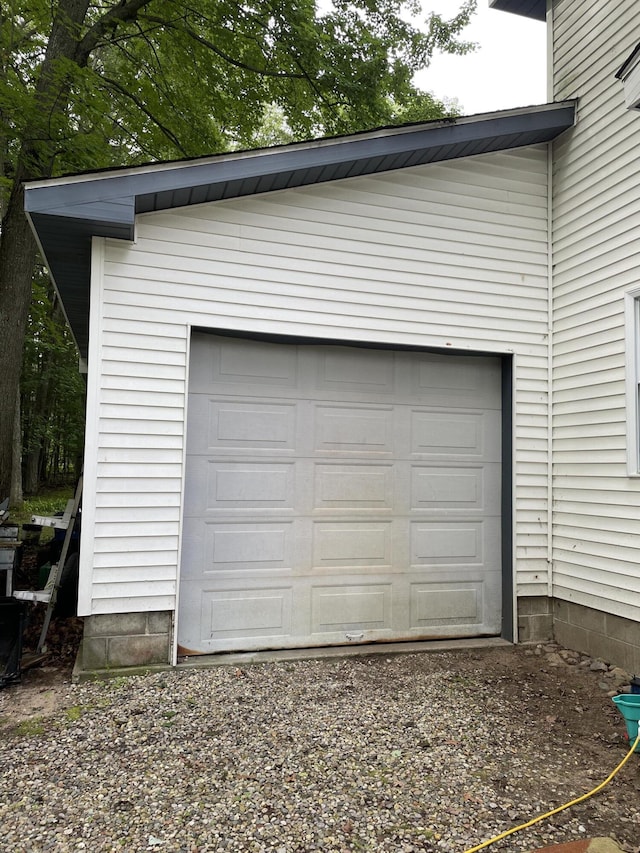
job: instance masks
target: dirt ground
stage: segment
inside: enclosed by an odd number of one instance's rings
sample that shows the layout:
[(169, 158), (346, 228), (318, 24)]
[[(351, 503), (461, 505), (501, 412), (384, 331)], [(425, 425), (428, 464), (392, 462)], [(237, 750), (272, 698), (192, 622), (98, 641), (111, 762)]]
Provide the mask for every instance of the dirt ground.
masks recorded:
[(28, 668), (23, 668), (20, 683), (7, 685), (3, 690), (10, 698), (11, 720), (4, 718), (0, 723), (0, 730), (30, 717), (51, 716), (64, 707), (62, 696), (66, 685), (70, 683), (74, 664), (82, 637), (83, 619), (76, 617), (52, 618), (47, 636), (47, 651), (41, 663), (31, 666), (28, 662), (35, 656), (44, 617), (44, 608), (29, 604), (27, 625), (23, 637), (23, 660)]
[[(509, 779), (509, 769), (492, 781), (497, 790), (507, 785), (518, 790), (521, 797), (530, 792), (531, 804), (547, 804), (551, 808), (590, 790), (604, 780), (629, 750), (625, 723), (608, 695), (616, 690), (615, 676), (604, 669), (594, 672), (591, 660), (583, 656), (572, 656), (553, 645), (521, 647), (503, 647), (457, 653), (456, 665), (461, 684), (477, 682), (479, 671), (484, 682), (496, 685), (496, 695), (507, 697), (509, 706), (531, 725), (531, 741), (523, 744), (523, 750), (537, 749), (540, 753), (539, 772), (525, 778)], [(49, 637), (52, 654), (43, 665), (24, 671), (21, 684), (4, 688), (11, 693), (0, 724), (0, 733), (31, 717), (49, 717), (65, 711), (68, 686), (82, 628), (81, 619), (54, 620)], [(587, 837), (608, 836), (615, 838), (627, 853), (640, 853), (640, 829), (637, 804), (640, 796), (640, 756), (634, 756), (601, 793), (552, 819), (558, 827), (578, 810)], [(549, 779), (544, 771), (548, 763), (568, 768), (563, 779)], [(27, 650), (37, 642), (37, 619), (30, 627), (25, 643)], [(557, 761), (547, 761), (554, 753)]]

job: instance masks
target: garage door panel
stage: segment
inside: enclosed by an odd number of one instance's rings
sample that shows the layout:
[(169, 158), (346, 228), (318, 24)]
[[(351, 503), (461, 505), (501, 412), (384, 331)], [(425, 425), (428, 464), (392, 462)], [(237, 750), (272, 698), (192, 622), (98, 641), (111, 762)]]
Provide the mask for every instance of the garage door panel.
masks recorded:
[[(379, 583), (365, 584), (360, 583), (329, 586), (314, 586), (312, 590), (311, 606), (312, 612), (312, 633), (316, 635), (329, 632), (340, 636), (342, 641), (350, 639), (346, 634), (368, 631), (392, 630), (392, 585)], [(359, 636), (351, 639), (361, 639)]]
[(412, 473), (412, 509), (417, 510), (428, 508), (450, 508), (461, 509), (478, 508), (482, 507), (483, 479), (484, 471), (480, 468), (473, 470), (459, 468), (428, 466), (413, 468)]
[(202, 579), (219, 574), (247, 575), (252, 573), (291, 574), (296, 561), (296, 541), (301, 535), (297, 532), (302, 522), (278, 520), (270, 523), (244, 522), (211, 522), (198, 519), (190, 519), (185, 521), (183, 539), (183, 567), (182, 576), (186, 579)]
[(313, 526), (312, 565), (313, 569), (344, 569), (352, 567), (368, 567), (378, 569), (391, 569), (393, 558), (393, 525), (390, 520), (385, 522), (315, 522)]
[(321, 454), (371, 454), (391, 456), (393, 452), (394, 424), (394, 410), (390, 407), (381, 407), (317, 405), (314, 410), (315, 435), (314, 452)]
[(431, 522), (414, 522), (411, 526), (411, 564), (414, 568), (418, 566), (467, 565), (482, 565), (485, 561), (485, 547), (486, 525), (481, 521), (448, 521), (440, 520)]
[(252, 453), (293, 453), (296, 449), (298, 407), (295, 403), (279, 404), (265, 399), (248, 402), (219, 398), (204, 394), (192, 395), (190, 402), (189, 447), (191, 453), (204, 454), (233, 452)]
[(394, 471), (392, 465), (364, 465), (350, 466), (342, 464), (334, 464), (326, 465), (316, 464), (314, 470), (314, 509), (345, 510), (368, 509), (393, 511)]
[(347, 347), (326, 347), (316, 353), (316, 378), (315, 389), (322, 398), (327, 392), (334, 393), (392, 395), (396, 388), (396, 367), (395, 354)]
[(225, 389), (242, 387), (245, 394), (261, 396), (260, 388), (270, 388), (272, 394), (276, 388), (288, 393), (298, 385), (299, 371), (298, 348), (277, 346), (244, 339), (225, 339), (194, 335), (192, 342), (190, 377), (190, 391), (197, 393), (208, 393), (214, 385), (223, 394)]
[(295, 463), (251, 462), (226, 462), (216, 461), (207, 463), (207, 503), (204, 509), (245, 510), (267, 509), (292, 510), (294, 505)]
[(476, 569), (458, 572), (453, 579), (447, 571), (431, 571), (428, 577), (410, 574), (410, 617), (412, 630), (428, 630), (434, 634), (466, 636), (495, 633), (494, 625), (501, 612), (501, 572), (497, 569), (493, 571), (480, 571)]
[(293, 569), (293, 526), (291, 522), (276, 521), (272, 523), (231, 524), (227, 523), (208, 524), (205, 540), (206, 553), (210, 556), (209, 571), (263, 571), (267, 569)]
[(500, 410), (501, 404), (500, 363), (495, 359), (441, 355), (415, 355), (411, 376), (411, 399), (428, 400), (430, 406), (449, 406)]
[(193, 341), (189, 404), (178, 637), (180, 646), (192, 653), (495, 634), (501, 627), (500, 515), (501, 465), (500, 360), (335, 346), (278, 344), (195, 334)]
[(436, 404), (438, 392), (442, 392), (448, 401), (455, 394), (455, 403), (459, 400), (461, 395), (475, 394), (477, 383), (482, 377), (473, 375), (476, 371), (474, 361), (464, 358), (449, 359), (447, 356), (424, 354), (416, 356), (413, 360), (412, 371), (412, 391), (417, 392), (422, 396), (425, 390), (429, 391), (428, 398)]
[(429, 584), (423, 583), (412, 584), (411, 595), (411, 629), (420, 629), (451, 626), (476, 626), (482, 623), (483, 607), (482, 582), (474, 582), (450, 584), (433, 582)]
[(499, 514), (500, 476), (500, 465), (494, 464), (468, 466), (426, 465), (417, 464), (411, 469), (411, 510), (417, 512), (429, 510), (437, 513), (459, 511), (467, 513), (473, 511), (495, 515)]
[(410, 564), (412, 568), (433, 571), (435, 567), (441, 567), (450, 572), (463, 572), (469, 567), (475, 567), (483, 573), (501, 569), (501, 527), (499, 517), (486, 517), (480, 518), (453, 519), (441, 517), (437, 519), (412, 521), (410, 525)]
[(459, 460), (464, 457), (474, 461), (500, 461), (500, 437), (501, 425), (499, 412), (466, 412), (462, 411), (446, 412), (422, 409), (411, 409), (411, 454), (420, 457), (451, 458)]
[(201, 605), (201, 626), (207, 626), (199, 638), (206, 642), (242, 638), (289, 638), (292, 632), (293, 592), (290, 586), (258, 589), (235, 589), (204, 592)]
[(297, 471), (298, 462), (269, 462), (261, 460), (233, 461), (192, 456), (187, 459), (187, 478), (192, 487), (185, 493), (184, 508), (185, 517), (227, 514), (235, 511), (239, 512), (266, 511), (271, 510), (287, 513), (292, 512), (300, 486), (297, 482), (303, 475)]

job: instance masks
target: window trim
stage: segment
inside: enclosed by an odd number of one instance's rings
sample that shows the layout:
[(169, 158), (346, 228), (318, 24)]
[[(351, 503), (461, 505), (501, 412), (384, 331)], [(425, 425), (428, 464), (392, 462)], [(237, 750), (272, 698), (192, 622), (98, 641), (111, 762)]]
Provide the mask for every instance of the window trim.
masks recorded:
[(640, 285), (626, 291), (624, 296), (625, 302), (625, 377), (626, 393), (627, 473), (629, 477), (640, 477), (640, 297)]

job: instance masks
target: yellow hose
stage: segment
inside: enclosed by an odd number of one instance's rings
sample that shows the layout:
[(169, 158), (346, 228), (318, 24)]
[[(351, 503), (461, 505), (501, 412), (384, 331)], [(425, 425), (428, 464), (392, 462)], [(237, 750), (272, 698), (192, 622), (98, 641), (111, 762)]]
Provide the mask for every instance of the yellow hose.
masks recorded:
[(475, 853), (485, 848), (510, 835), (527, 828), (537, 823), (585, 800), (602, 790), (614, 777), (627, 762), (633, 753), (640, 740), (640, 727), (638, 734), (633, 744), (626, 755), (605, 780), (589, 792), (565, 804), (532, 819), (527, 822), (503, 832), (500, 834), (478, 845), (468, 849), (463, 853)]

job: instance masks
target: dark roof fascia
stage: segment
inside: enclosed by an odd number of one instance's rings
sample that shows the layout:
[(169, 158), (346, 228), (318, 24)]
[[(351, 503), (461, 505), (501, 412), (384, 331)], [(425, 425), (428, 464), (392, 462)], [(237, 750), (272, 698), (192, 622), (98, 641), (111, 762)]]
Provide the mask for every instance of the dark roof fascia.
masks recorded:
[(540, 21), (546, 21), (546, 0), (490, 0), (490, 8), (508, 12)]
[[(75, 218), (85, 221), (104, 222), (107, 228), (118, 222), (133, 224), (135, 212), (184, 206), (183, 200), (176, 205), (169, 199), (153, 203), (152, 198), (162, 193), (215, 185), (226, 185), (237, 180), (248, 180), (286, 172), (291, 178), (287, 186), (307, 184), (300, 170), (307, 174), (314, 169), (340, 166), (348, 162), (351, 175), (357, 162), (364, 166), (356, 172), (362, 174), (380, 171), (375, 162), (378, 157), (399, 157), (421, 151), (425, 152), (424, 163), (462, 156), (457, 149), (468, 144), (475, 146), (471, 153), (484, 153), (483, 143), (496, 150), (512, 147), (519, 134), (560, 132), (573, 124), (574, 101), (520, 110), (513, 110), (460, 119), (453, 118), (410, 127), (401, 133), (397, 129), (377, 135), (345, 137), (338, 140), (320, 140), (316, 143), (246, 152), (172, 164), (154, 164), (124, 171), (116, 170), (26, 184), (25, 205), (26, 212)], [(317, 176), (308, 182), (317, 183)]]
[(558, 103), (439, 121), (275, 148), (228, 154), (177, 163), (163, 163), (26, 183), (25, 188), (25, 209), (59, 293), (81, 354), (85, 357), (88, 345), (88, 312), (91, 236), (102, 236), (133, 240), (136, 214), (317, 183), (547, 142), (575, 123), (575, 100)]

